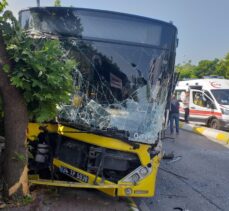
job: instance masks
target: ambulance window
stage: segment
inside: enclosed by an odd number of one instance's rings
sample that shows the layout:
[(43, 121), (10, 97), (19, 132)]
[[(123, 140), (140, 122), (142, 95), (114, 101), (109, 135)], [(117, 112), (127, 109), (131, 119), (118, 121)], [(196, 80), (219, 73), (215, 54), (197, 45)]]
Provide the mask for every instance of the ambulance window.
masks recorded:
[(204, 92), (209, 98), (213, 100), (213, 99), (210, 93), (208, 93), (210, 92), (205, 90)]
[(181, 100), (182, 91), (183, 92), (185, 92), (185, 90), (177, 90), (176, 89), (175, 94), (177, 100)]
[(197, 91), (193, 91), (193, 97), (192, 95), (193, 99), (193, 102), (194, 104), (199, 106), (204, 107), (203, 99), (202, 96), (202, 92)]
[(198, 91), (193, 91), (193, 103), (198, 106), (206, 108), (215, 108), (215, 106), (213, 102), (210, 97), (202, 92)]

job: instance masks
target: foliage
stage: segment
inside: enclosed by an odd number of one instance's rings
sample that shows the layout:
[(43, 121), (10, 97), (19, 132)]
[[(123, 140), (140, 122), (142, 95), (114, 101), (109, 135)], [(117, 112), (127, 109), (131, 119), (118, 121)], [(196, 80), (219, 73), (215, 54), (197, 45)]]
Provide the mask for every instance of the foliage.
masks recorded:
[(25, 206), (32, 203), (33, 201), (33, 197), (30, 195), (25, 195), (27, 196), (23, 196), (19, 202), (21, 202), (20, 205)]
[[(3, 103), (0, 95), (0, 136), (4, 136), (3, 123), (3, 115), (4, 117), (3, 110)], [(0, 3), (0, 13), (2, 13), (4, 9), (7, 5), (7, 0), (2, 0)], [(0, 17), (0, 22), (1, 20), (1, 15)]]
[(59, 7), (61, 6), (61, 1), (59, 0), (55, 0), (54, 5), (54, 6)]
[(33, 197), (30, 195), (26, 195), (24, 196), (14, 196), (12, 197), (13, 201), (13, 204), (16, 206), (25, 206), (31, 204), (33, 201)]
[(11, 158), (14, 160), (21, 161), (25, 163), (27, 162), (26, 158), (24, 154), (21, 154), (17, 152), (14, 152), (14, 157)]
[(188, 61), (188, 62), (181, 65), (182, 64), (178, 64), (176, 67), (176, 69), (179, 73), (180, 71), (180, 76), (182, 79), (185, 78), (194, 78), (196, 77), (194, 72), (195, 68), (195, 66), (191, 64), (191, 61)]
[(61, 102), (66, 102), (69, 100), (69, 96), (72, 90), (72, 78), (71, 73), (77, 63), (67, 57), (67, 52), (63, 49), (59, 40), (49, 40), (44, 38), (36, 39), (33, 38), (21, 30), (17, 21), (13, 16), (11, 12), (6, 11), (3, 15), (0, 21), (0, 30), (3, 36), (8, 54), (13, 65), (12, 71), (10, 71), (10, 67), (6, 64), (3, 68), (10, 78), (12, 85), (16, 86), (22, 93), (28, 106), (28, 109), (31, 119), (39, 122), (51, 120), (55, 117), (57, 105)]
[(215, 60), (210, 61), (212, 60), (201, 60), (197, 66), (196, 66), (195, 70), (195, 74), (197, 77), (198, 78), (202, 78), (203, 76), (216, 75), (216, 70), (219, 60), (217, 59), (213, 59)]
[(229, 79), (229, 53), (223, 58), (225, 59), (220, 60), (217, 67), (217, 71), (218, 75), (220, 75), (224, 76), (224, 77)]
[(222, 59), (206, 60), (202, 60), (197, 64), (199, 65), (194, 65), (189, 61), (185, 63), (176, 65), (176, 69), (179, 73), (180, 71), (180, 79), (189, 78), (203, 78), (203, 76), (222, 76), (228, 79), (229, 79), (229, 53)]
[(2, 12), (7, 5), (7, 3), (8, 5), (7, 0), (1, 0), (0, 5), (0, 14)]

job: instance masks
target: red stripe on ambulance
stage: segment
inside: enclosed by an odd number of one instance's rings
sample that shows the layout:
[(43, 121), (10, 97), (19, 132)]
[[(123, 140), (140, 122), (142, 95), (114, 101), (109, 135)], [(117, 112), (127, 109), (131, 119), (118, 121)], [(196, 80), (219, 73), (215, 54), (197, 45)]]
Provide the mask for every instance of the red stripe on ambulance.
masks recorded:
[(209, 116), (216, 116), (220, 117), (223, 115), (219, 112), (210, 111), (196, 110), (190, 109), (190, 115), (194, 114), (193, 115)]

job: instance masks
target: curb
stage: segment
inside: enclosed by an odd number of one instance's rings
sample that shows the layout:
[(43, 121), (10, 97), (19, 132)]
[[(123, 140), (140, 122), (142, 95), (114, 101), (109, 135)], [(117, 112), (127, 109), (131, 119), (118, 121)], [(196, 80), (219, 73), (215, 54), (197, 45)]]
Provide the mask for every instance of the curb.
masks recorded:
[(229, 144), (229, 133), (227, 132), (222, 131), (214, 129), (201, 126), (191, 125), (193, 124), (188, 124), (181, 122), (180, 123), (180, 128), (184, 129), (184, 130), (193, 132), (197, 134), (202, 135), (206, 137), (215, 139), (219, 142), (225, 144)]

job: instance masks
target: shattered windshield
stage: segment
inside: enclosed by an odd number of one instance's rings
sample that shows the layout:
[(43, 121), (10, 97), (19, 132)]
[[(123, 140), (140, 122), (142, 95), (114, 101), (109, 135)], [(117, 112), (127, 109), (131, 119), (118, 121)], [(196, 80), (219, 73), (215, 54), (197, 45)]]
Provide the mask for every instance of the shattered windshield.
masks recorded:
[[(152, 144), (156, 141), (163, 125), (165, 107), (167, 103), (168, 90), (171, 84), (173, 69), (169, 66), (173, 65), (170, 58), (174, 59), (173, 55), (169, 46), (172, 46), (171, 40), (175, 40), (176, 31), (171, 29), (169, 34), (169, 29), (162, 24), (142, 20), (142, 18), (131, 17), (118, 14), (108, 13), (105, 19), (103, 13), (91, 11), (86, 14), (86, 10), (80, 11), (74, 10), (70, 13), (68, 9), (68, 15), (62, 11), (58, 16), (56, 10), (54, 15), (48, 16), (54, 12), (42, 10), (42, 15), (34, 11), (32, 18), (28, 15), (28, 11), (24, 11), (26, 19), (21, 18), (22, 25), (28, 29), (43, 31), (47, 33), (60, 35), (60, 38), (70, 57), (76, 59), (79, 63), (78, 68), (73, 70), (74, 88), (74, 93), (72, 93), (70, 105), (61, 105), (58, 118), (60, 122), (66, 122), (83, 129), (88, 128), (107, 133), (115, 133), (125, 138), (130, 141), (140, 142)], [(57, 22), (55, 17), (62, 21)], [(113, 29), (109, 32), (108, 26)], [(92, 12), (94, 16), (91, 19)], [(108, 32), (104, 32), (106, 28)]]

